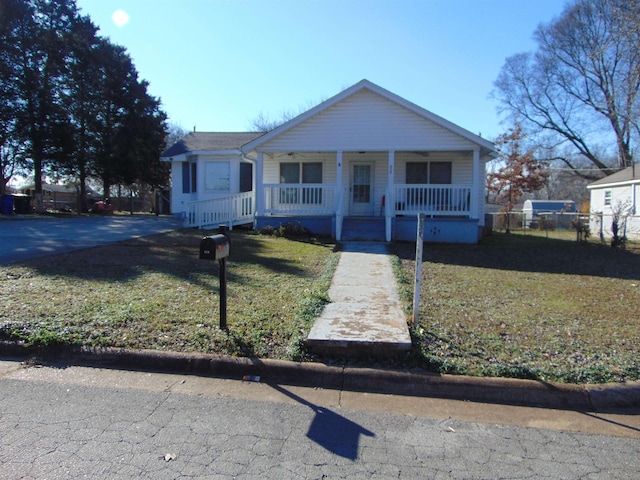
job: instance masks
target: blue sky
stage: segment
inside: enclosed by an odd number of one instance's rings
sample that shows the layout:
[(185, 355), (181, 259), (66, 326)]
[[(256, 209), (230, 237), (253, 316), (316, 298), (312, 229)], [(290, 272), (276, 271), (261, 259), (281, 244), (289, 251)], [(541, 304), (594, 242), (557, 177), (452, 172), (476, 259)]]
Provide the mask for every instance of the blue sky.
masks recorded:
[(100, 29), (100, 33), (128, 50), (141, 77), (150, 83), (150, 93), (160, 98), (170, 121), (189, 131), (196, 127), (198, 131), (246, 131), (251, 129), (251, 120), (261, 113), (278, 119), (284, 111), (300, 112), (362, 80), (366, 79), (491, 141), (506, 128), (499, 123), (495, 102), (489, 96), (505, 59), (512, 54), (536, 49), (531, 37), (538, 24), (548, 22), (562, 12), (565, 0), (188, 0), (76, 0), (82, 14), (89, 15)]

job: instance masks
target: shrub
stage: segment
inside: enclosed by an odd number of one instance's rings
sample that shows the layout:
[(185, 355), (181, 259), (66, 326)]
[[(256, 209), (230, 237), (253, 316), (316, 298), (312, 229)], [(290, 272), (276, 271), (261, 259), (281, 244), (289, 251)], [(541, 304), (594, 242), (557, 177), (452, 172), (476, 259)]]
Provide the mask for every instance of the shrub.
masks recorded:
[(545, 217), (538, 217), (537, 222), (537, 223), (538, 230), (547, 231), (545, 230), (554, 231), (555, 229), (555, 222), (551, 218)]
[(273, 236), (275, 233), (275, 229), (273, 226), (269, 225), (266, 226), (258, 230), (259, 233), (265, 235), (269, 236)]
[(259, 229), (259, 233), (264, 235), (280, 237), (290, 239), (295, 239), (308, 238), (312, 236), (312, 233), (298, 222), (287, 222), (276, 228), (270, 225), (264, 227)]
[(300, 224), (299, 222), (288, 222), (282, 225), (273, 233), (279, 237), (283, 237), (289, 239), (294, 239), (307, 238), (311, 236), (311, 232)]
[(572, 220), (571, 224), (572, 228), (576, 231), (576, 240), (579, 242), (587, 242), (591, 234), (590, 232), (590, 228), (589, 224), (584, 222), (583, 220), (578, 217)]

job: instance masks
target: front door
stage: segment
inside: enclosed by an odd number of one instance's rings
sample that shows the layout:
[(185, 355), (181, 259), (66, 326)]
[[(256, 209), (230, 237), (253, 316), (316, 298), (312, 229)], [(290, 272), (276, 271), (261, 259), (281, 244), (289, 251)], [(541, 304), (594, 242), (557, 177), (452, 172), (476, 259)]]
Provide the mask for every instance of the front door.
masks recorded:
[(354, 216), (368, 216), (374, 214), (373, 171), (374, 173), (373, 162), (360, 162), (352, 164), (351, 179), (351, 188), (350, 186), (351, 195), (350, 214)]

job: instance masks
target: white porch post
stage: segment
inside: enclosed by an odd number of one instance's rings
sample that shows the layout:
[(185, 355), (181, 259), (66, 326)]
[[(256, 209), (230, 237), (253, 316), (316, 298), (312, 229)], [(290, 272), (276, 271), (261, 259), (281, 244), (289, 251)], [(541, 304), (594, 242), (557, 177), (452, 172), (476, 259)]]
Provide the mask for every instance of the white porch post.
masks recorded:
[(484, 187), (484, 178), (480, 170), (480, 153), (479, 148), (475, 147), (473, 151), (473, 181), (471, 191), (470, 213), (470, 217), (478, 219), (481, 225), (484, 225), (484, 218), (480, 219), (479, 216), (479, 210), (480, 193)]
[(342, 185), (343, 179), (343, 151), (336, 151), (336, 193), (338, 201), (336, 213), (336, 240), (340, 242), (342, 233), (343, 214), (344, 212), (343, 203), (345, 200), (343, 197), (344, 190)]
[(337, 188), (338, 188), (340, 192), (342, 190), (343, 174), (343, 152), (341, 151), (337, 151), (336, 154), (336, 182)]
[(391, 241), (392, 233), (391, 231), (392, 207), (396, 203), (394, 198), (395, 194), (394, 190), (395, 180), (395, 151), (391, 149), (388, 153), (388, 176), (387, 191), (385, 197), (385, 206), (384, 210), (385, 214), (385, 235), (387, 243)]
[(263, 184), (263, 152), (258, 150), (257, 155), (257, 160), (255, 164), (255, 173), (253, 181), (253, 187), (255, 195), (255, 217), (262, 216), (264, 211), (265, 205), (265, 194)]

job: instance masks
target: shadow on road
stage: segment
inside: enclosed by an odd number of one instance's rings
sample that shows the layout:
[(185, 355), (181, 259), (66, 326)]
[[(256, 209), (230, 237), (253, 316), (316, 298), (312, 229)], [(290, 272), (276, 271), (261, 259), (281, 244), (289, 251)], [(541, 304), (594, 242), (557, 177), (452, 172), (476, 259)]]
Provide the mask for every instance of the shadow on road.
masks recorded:
[(307, 432), (306, 436), (313, 441), (327, 450), (339, 456), (355, 461), (358, 456), (358, 451), (360, 435), (375, 437), (374, 433), (344, 417), (326, 408), (318, 406), (296, 395), (277, 384), (269, 384), (270, 387), (293, 399), (293, 400), (310, 408), (316, 413)]

